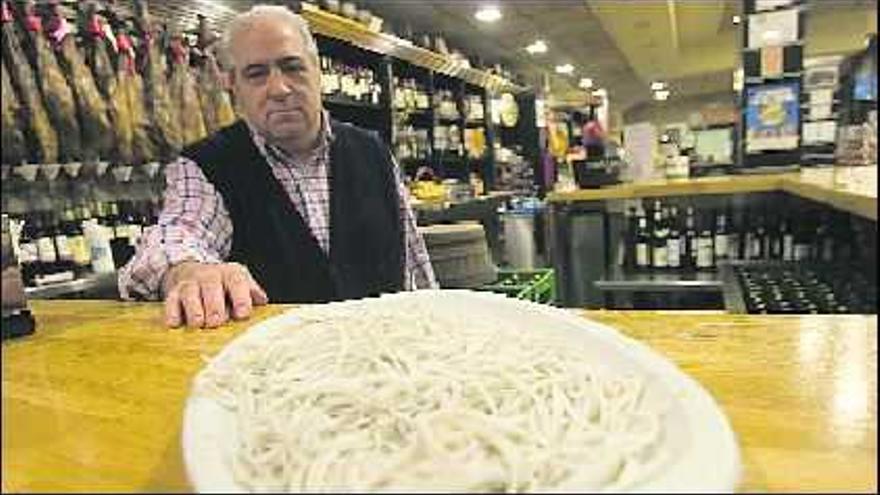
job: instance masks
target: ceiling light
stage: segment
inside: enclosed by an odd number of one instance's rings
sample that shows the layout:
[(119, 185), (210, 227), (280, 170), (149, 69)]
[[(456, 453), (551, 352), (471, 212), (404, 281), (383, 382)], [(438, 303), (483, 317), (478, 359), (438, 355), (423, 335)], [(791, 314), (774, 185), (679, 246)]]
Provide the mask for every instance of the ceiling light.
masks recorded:
[(739, 25), (741, 22), (741, 16), (737, 15), (734, 15), (732, 19), (733, 24), (735, 25)]
[(665, 82), (659, 81), (655, 81), (651, 83), (650, 87), (652, 91), (654, 91), (663, 90), (666, 86)]
[(592, 88), (593, 84), (593, 82), (591, 78), (581, 78), (578, 84), (578, 86), (582, 89), (588, 89)]
[(546, 53), (547, 51), (547, 47), (546, 43), (542, 40), (537, 40), (526, 47), (526, 51), (532, 55)]
[(480, 21), (488, 23), (495, 22), (501, 19), (502, 15), (500, 9), (496, 6), (487, 6), (479, 9), (475, 14), (475, 18)]
[(568, 63), (567, 64), (561, 65), (557, 65), (555, 68), (556, 73), (561, 74), (572, 74), (574, 71), (574, 67), (572, 64)]
[(658, 101), (664, 101), (668, 99), (670, 93), (669, 90), (660, 90), (654, 92), (654, 99)]

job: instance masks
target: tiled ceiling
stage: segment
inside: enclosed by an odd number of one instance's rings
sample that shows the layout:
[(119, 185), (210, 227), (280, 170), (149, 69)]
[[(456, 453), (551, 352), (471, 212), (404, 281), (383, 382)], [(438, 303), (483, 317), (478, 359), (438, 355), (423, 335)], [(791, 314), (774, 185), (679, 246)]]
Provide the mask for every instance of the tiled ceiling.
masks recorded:
[[(738, 66), (743, 27), (732, 25), (732, 15), (741, 13), (741, 0), (501, 0), (492, 2), (501, 8), (504, 17), (495, 24), (480, 23), (472, 14), (488, 0), (466, 0), (429, 2), (413, 0), (363, 0), (363, 4), (399, 29), (408, 24), (413, 31), (443, 35), (451, 49), (457, 48), (490, 64), (500, 62), (525, 77), (527, 83), (536, 86), (547, 76), (551, 93), (556, 99), (571, 102), (583, 101), (586, 95), (576, 87), (579, 77), (591, 77), (594, 83), (607, 89), (613, 106), (620, 111), (650, 98), (650, 81), (660, 79), (669, 82), (674, 94), (701, 94), (732, 90), (732, 71)], [(876, 32), (877, 0), (812, 0), (807, 3), (807, 55), (853, 52), (861, 48), (865, 33)], [(523, 48), (539, 37), (549, 45), (549, 53), (539, 56), (529, 55)], [(569, 62), (577, 70), (573, 76), (559, 76), (554, 73), (555, 65)]]
[[(637, 75), (583, 0), (498, 0), (504, 18), (493, 24), (481, 23), (474, 18), (474, 13), (485, 1), (471, 0), (427, 2), (400, 0), (365, 0), (364, 4), (370, 9), (382, 16), (398, 30), (409, 25), (413, 31), (439, 34), (445, 38), (450, 49), (460, 49), (468, 55), (476, 55), (486, 64), (502, 63), (524, 77), (526, 83), (538, 87), (546, 74), (551, 92), (558, 99), (584, 101), (585, 93), (576, 87), (580, 77), (589, 77), (598, 85), (607, 86), (614, 98), (630, 100), (641, 90)], [(533, 56), (525, 51), (525, 47), (539, 38), (546, 40), (549, 49), (547, 54)], [(555, 65), (570, 63), (577, 69), (573, 76), (557, 76), (554, 71)]]

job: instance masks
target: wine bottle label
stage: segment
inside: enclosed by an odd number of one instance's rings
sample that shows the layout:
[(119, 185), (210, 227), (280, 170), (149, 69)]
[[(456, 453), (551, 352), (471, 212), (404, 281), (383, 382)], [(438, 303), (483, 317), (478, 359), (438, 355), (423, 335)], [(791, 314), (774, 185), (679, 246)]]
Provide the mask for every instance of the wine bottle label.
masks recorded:
[(794, 252), (793, 236), (791, 234), (787, 234), (783, 236), (782, 249), (782, 256), (783, 260), (788, 261), (792, 261), (795, 259)]
[(57, 261), (55, 246), (52, 238), (47, 236), (45, 237), (40, 237), (37, 241), (38, 257), (40, 262), (47, 263), (53, 263)]
[(752, 234), (747, 234), (747, 243), (748, 259), (754, 259), (760, 257), (760, 239), (756, 235)]
[(738, 234), (728, 234), (728, 258), (738, 260), (742, 258), (741, 243), (740, 245), (741, 236)]
[(667, 244), (667, 248), (668, 266), (673, 268), (677, 268), (681, 266), (681, 243), (678, 237), (668, 239)]
[(668, 266), (668, 250), (666, 245), (656, 246), (653, 251), (653, 266), (659, 268), (664, 268)]
[(54, 238), (56, 247), (57, 255), (57, 259), (67, 261), (72, 260), (72, 253), (69, 246), (68, 237), (65, 235), (59, 235)]
[(699, 237), (695, 236), (690, 239), (690, 255), (692, 263), (696, 263), (697, 256), (699, 247)]
[(36, 242), (32, 241), (33, 242), (21, 243), (20, 246), (19, 257), (19, 261), (21, 264), (32, 263), (39, 261), (39, 254), (38, 247)]
[(726, 259), (728, 256), (728, 236), (725, 234), (719, 234), (715, 236), (715, 246), (714, 244), (715, 254), (716, 258), (721, 259)]
[(713, 247), (711, 238), (700, 238), (698, 243), (697, 256), (697, 266), (700, 268), (710, 268), (713, 264)]
[(73, 261), (78, 265), (88, 265), (90, 262), (90, 255), (84, 235), (76, 235), (68, 238), (68, 245), (70, 249)]
[(646, 243), (638, 243), (636, 246), (636, 262), (637, 266), (641, 267), (645, 267), (649, 265), (648, 247)]

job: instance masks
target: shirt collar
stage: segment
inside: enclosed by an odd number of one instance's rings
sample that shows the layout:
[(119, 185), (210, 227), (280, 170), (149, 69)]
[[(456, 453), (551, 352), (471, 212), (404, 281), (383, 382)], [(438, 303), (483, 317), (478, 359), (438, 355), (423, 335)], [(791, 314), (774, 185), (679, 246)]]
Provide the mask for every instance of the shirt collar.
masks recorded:
[(264, 137), (249, 123), (247, 124), (251, 134), (252, 139), (254, 143), (263, 155), (270, 159), (270, 164), (283, 163), (314, 163), (317, 158), (325, 156), (334, 137), (333, 134), (329, 114), (326, 110), (321, 110), (321, 117), (322, 121), (318, 139), (318, 145), (313, 149), (302, 154), (292, 155), (279, 147), (268, 143)]

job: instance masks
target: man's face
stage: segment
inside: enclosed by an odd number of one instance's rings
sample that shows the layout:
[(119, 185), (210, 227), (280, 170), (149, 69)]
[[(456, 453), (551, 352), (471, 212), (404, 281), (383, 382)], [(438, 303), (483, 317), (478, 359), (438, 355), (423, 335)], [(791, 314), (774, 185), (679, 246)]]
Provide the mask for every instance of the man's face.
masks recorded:
[(253, 22), (247, 30), (240, 31), (232, 42), (231, 53), (234, 64), (232, 79), (234, 92), (240, 109), (249, 123), (272, 143), (299, 150), (305, 150), (315, 142), (321, 125), (320, 74), (315, 56), (307, 51), (304, 41), (296, 28), (281, 20), (266, 18)]

